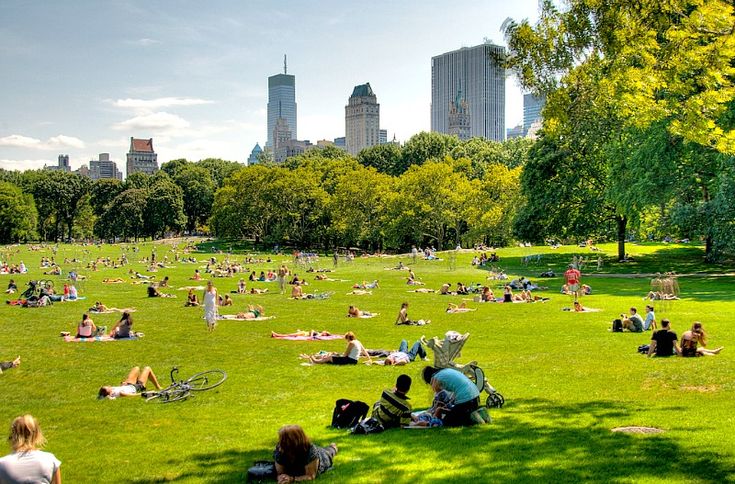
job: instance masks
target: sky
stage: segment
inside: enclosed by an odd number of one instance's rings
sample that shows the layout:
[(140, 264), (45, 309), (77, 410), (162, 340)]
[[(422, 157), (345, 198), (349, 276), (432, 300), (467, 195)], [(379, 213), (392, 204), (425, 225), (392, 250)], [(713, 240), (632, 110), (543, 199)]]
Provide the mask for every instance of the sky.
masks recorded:
[[(256, 142), (263, 146), (266, 139), (267, 77), (283, 71), (283, 55), (288, 54), (288, 73), (296, 76), (296, 99), (298, 107), (298, 138), (314, 141), (344, 136), (344, 107), (355, 85), (370, 82), (380, 104), (381, 127), (401, 141), (430, 128), (431, 57), (463, 47), (481, 44), (486, 39), (504, 46), (500, 25), (507, 18), (536, 20), (538, 13), (538, 0), (409, 0), (403, 1), (297, 0), (125, 0), (110, 2), (95, 0), (1, 0), (0, 13), (0, 168), (25, 170), (56, 163), (58, 154), (68, 154), (73, 169), (108, 151), (123, 173), (130, 137), (151, 138), (160, 163), (179, 158), (197, 160), (209, 157), (245, 162)], [(522, 123), (522, 93), (515, 78), (506, 80), (506, 129)]]

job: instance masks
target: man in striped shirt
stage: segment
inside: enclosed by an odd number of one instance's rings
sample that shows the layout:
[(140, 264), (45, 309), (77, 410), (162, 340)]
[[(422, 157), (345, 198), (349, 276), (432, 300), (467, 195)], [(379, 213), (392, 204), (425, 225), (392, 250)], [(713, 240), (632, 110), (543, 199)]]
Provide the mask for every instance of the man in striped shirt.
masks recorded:
[(407, 393), (410, 389), (412, 381), (409, 375), (402, 374), (397, 379), (394, 390), (384, 390), (379, 401), (374, 405), (372, 417), (376, 419), (386, 428), (405, 426), (409, 425), (414, 418), (411, 414), (412, 407), (408, 401)]

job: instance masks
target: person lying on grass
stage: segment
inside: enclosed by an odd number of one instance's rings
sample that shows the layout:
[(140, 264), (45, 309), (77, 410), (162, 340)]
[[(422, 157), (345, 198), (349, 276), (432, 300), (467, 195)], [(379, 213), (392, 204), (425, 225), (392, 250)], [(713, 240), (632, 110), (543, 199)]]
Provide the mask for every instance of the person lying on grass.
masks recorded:
[(157, 297), (166, 298), (171, 298), (175, 297), (174, 295), (163, 293), (161, 293), (153, 282), (151, 282), (148, 287), (147, 290), (147, 294), (149, 298)]
[(681, 298), (673, 294), (668, 294), (663, 292), (657, 291), (650, 291), (644, 299), (653, 300), (677, 300)]
[(123, 308), (109, 307), (105, 305), (99, 301), (96, 301), (94, 305), (87, 310), (91, 313), (102, 313), (117, 312), (121, 313), (126, 312), (133, 312), (136, 310), (133, 308)]
[(407, 394), (410, 389), (412, 381), (410, 376), (402, 374), (397, 377), (394, 388), (390, 390), (386, 389), (382, 393), (379, 401), (375, 403), (373, 407), (372, 418), (376, 419), (386, 429), (391, 428), (408, 426), (416, 420), (412, 415), (412, 407), (408, 400)]
[(114, 284), (123, 283), (125, 282), (124, 279), (120, 278), (106, 278), (102, 280), (103, 283), (108, 284)]
[(356, 339), (354, 333), (350, 331), (346, 333), (344, 337), (348, 342), (345, 352), (341, 356), (337, 353), (331, 353), (323, 355), (309, 355), (303, 354), (299, 357), (306, 359), (313, 364), (353, 365), (358, 363), (360, 357), (365, 356), (368, 360), (368, 362), (372, 362), (372, 359), (360, 341)]
[[(392, 366), (401, 366), (414, 362), (417, 356), (422, 359), (426, 358), (427, 354), (420, 341), (416, 341), (409, 351), (407, 340), (403, 339), (401, 342), (397, 351), (390, 352), (388, 356), (384, 360), (374, 362), (377, 364)], [(367, 362), (372, 364), (372, 361)]]
[(12, 368), (16, 368), (20, 365), (21, 361), (21, 359), (19, 355), (15, 360), (11, 361), (0, 361), (0, 374), (7, 370)]
[(139, 366), (135, 366), (130, 371), (126, 379), (121, 382), (120, 386), (104, 386), (99, 389), (98, 396), (99, 399), (115, 399), (119, 397), (130, 397), (139, 395), (146, 391), (146, 385), (149, 380), (153, 383), (154, 387), (158, 390), (162, 388), (159, 383), (156, 376), (153, 372), (150, 367), (146, 366), (141, 370)]
[(440, 427), (444, 425), (442, 418), (449, 410), (453, 404), (454, 399), (452, 394), (444, 390), (442, 390), (435, 395), (432, 402), (432, 406), (428, 409), (414, 416), (414, 421), (409, 425), (412, 427)]
[(379, 287), (379, 283), (378, 280), (373, 280), (373, 281), (369, 283), (365, 281), (361, 283), (357, 283), (353, 285), (353, 289), (374, 289)]
[(423, 369), (422, 375), (425, 382), (431, 386), (435, 393), (445, 390), (454, 394), (455, 399), (455, 403), (445, 414), (443, 420), (445, 426), (461, 426), (473, 424), (471, 414), (479, 408), (479, 391), (474, 383), (466, 376), (457, 370), (449, 368), (441, 369), (429, 366)]
[(720, 347), (713, 350), (706, 349), (707, 337), (702, 325), (700, 322), (694, 322), (691, 329), (683, 333), (681, 339), (680, 344), (681, 356), (686, 357), (711, 356), (717, 355), (725, 347)]
[(296, 332), (283, 334), (284, 333), (271, 332), (271, 338), (294, 338), (303, 337), (316, 338), (320, 336), (332, 336), (331, 332), (324, 330), (325, 331), (309, 330), (297, 330)]
[(363, 311), (358, 308), (355, 306), (351, 305), (348, 309), (347, 317), (356, 318), (369, 318), (373, 316), (373, 313), (372, 313), (368, 311)]
[(277, 476), (277, 484), (283, 484), (301, 481), (312, 480), (332, 467), (334, 458), (338, 450), (336, 444), (332, 443), (327, 447), (320, 447), (312, 444), (301, 427), (297, 425), (287, 425), (278, 430), (278, 441), (273, 454)]
[(255, 305), (249, 304), (247, 311), (237, 313), (236, 319), (257, 319), (261, 317), (265, 317), (265, 311), (263, 307), (259, 305)]
[(447, 307), (446, 312), (450, 314), (469, 312), (478, 310), (475, 308), (470, 308), (466, 307), (466, 302), (463, 302), (458, 305), (450, 302)]

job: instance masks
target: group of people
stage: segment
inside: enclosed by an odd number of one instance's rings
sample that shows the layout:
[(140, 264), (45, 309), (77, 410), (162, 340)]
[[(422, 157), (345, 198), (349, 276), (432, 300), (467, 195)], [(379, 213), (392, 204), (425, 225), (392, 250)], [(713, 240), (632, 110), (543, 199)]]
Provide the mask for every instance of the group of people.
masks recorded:
[(711, 350), (706, 348), (707, 342), (707, 336), (705, 330), (700, 322), (694, 322), (691, 328), (683, 333), (679, 341), (676, 333), (671, 328), (671, 322), (667, 319), (661, 319), (661, 329), (654, 332), (652, 336), (648, 351), (648, 356), (667, 357), (676, 355), (684, 357), (713, 356), (720, 353), (723, 347), (719, 347)]

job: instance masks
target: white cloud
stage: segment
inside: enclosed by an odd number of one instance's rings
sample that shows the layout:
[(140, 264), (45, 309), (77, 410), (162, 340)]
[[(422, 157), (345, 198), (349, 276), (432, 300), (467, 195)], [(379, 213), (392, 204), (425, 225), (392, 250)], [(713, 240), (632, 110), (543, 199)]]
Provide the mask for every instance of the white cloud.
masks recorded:
[(45, 141), (21, 135), (14, 134), (0, 138), (0, 147), (26, 148), (30, 148), (42, 150), (49, 150), (51, 151), (66, 148), (74, 148), (81, 149), (85, 147), (85, 143), (80, 139), (75, 137), (63, 135), (59, 135), (52, 137)]
[(154, 45), (161, 44), (161, 41), (156, 39), (146, 38), (141, 38), (139, 39), (127, 41), (130, 44), (139, 46), (146, 47)]
[(46, 165), (56, 165), (56, 162), (49, 160), (38, 160), (40, 159), (32, 160), (28, 159), (24, 160), (0, 159), (0, 168), (8, 170), (17, 170), (22, 171), (32, 169), (39, 169)]
[(197, 98), (175, 97), (163, 97), (146, 100), (130, 98), (123, 99), (119, 99), (113, 102), (113, 106), (124, 108), (151, 110), (176, 106), (190, 106), (212, 104), (213, 101)]
[(156, 113), (143, 114), (113, 125), (113, 129), (121, 131), (150, 130), (162, 132), (186, 128), (190, 126), (189, 122), (177, 115), (164, 112), (154, 112)]

